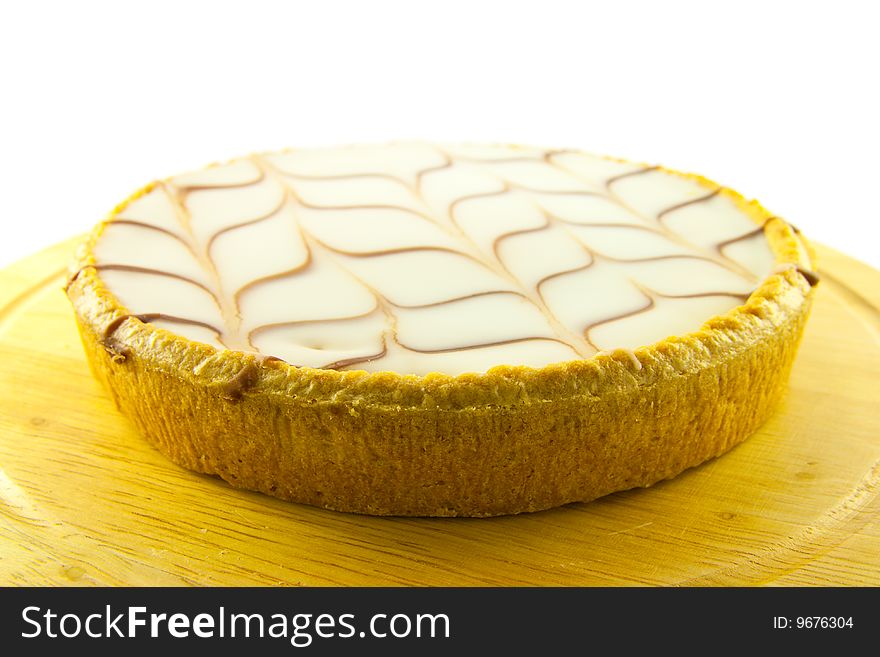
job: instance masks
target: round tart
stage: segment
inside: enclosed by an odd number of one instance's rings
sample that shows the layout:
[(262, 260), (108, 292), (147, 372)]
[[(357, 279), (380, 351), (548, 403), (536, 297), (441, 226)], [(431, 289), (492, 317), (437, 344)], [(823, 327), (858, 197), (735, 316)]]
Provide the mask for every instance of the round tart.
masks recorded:
[(218, 475), (233, 485), (332, 509), (381, 515), (484, 516), (533, 511), (658, 482), (731, 449), (766, 420), (785, 385), (810, 307), (817, 278), (810, 248), (792, 226), (736, 193), (697, 176), (579, 152), (500, 145), (456, 146), (404, 143), (286, 151), (250, 156), (150, 184), (116, 208), (79, 249), (67, 288), (89, 362), (124, 414), (154, 446), (184, 468)]

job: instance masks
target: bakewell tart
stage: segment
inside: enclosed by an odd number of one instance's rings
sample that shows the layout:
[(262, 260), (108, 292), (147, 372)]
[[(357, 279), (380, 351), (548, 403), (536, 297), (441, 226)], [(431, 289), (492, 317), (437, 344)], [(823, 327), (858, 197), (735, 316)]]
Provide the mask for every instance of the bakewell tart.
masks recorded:
[(810, 247), (794, 227), (738, 194), (698, 176), (580, 152), (513, 146), (395, 144), (284, 151), (254, 155), (152, 183), (118, 206), (78, 250), (67, 287), (90, 366), (121, 410), (154, 446), (184, 468), (220, 476), (234, 486), (325, 508), (378, 515), (487, 516), (538, 510), (652, 484), (728, 451), (766, 421), (785, 386), (818, 281)]

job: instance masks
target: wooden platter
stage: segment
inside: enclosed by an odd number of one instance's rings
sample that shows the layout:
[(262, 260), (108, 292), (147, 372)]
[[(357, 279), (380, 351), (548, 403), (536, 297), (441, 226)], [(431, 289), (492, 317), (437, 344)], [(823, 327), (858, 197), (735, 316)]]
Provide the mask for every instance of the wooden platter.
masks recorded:
[(66, 264), (77, 240), (69, 240), (0, 271), (0, 585), (506, 585), (880, 585), (880, 273), (829, 248), (818, 247), (823, 279), (786, 397), (773, 418), (755, 435), (727, 455), (652, 488), (616, 494), (589, 504), (577, 504), (539, 513), (488, 519), (414, 519), (365, 517), (315, 509), (232, 488), (220, 480), (180, 469), (151, 448), (118, 412), (87, 368), (68, 302), (62, 291)]

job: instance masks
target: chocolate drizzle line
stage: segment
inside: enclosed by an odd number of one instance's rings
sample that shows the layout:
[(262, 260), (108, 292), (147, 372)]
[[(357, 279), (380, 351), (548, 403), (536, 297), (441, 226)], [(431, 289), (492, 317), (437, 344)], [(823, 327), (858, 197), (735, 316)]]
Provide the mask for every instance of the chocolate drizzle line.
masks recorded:
[(802, 267), (798, 265), (796, 268), (798, 272), (808, 283), (811, 287), (815, 287), (821, 280), (819, 275), (815, 272)]
[(750, 295), (746, 293), (737, 293), (725, 291), (714, 291), (697, 293), (683, 294), (666, 294), (653, 291), (650, 293), (656, 297), (671, 299), (691, 299), (713, 297), (719, 296), (736, 298), (742, 302), (746, 301)]
[(599, 350), (589, 337), (591, 331), (599, 326), (647, 312), (654, 308), (656, 304), (654, 296), (643, 290), (641, 292), (645, 295), (646, 301), (644, 306), (614, 316), (593, 322), (584, 327), (583, 332), (585, 337), (595, 349)]
[(211, 253), (212, 248), (218, 238), (227, 233), (238, 229), (254, 225), (275, 217), (285, 205), (285, 201), (282, 201), (277, 207), (261, 216), (245, 221), (225, 227), (211, 235), (207, 241), (206, 252)]
[(505, 182), (501, 190), (470, 194), (456, 199), (448, 205), (447, 213), (454, 225), (460, 229), (458, 222), (455, 218), (455, 210), (457, 206), (466, 202), (476, 200), (495, 197), (503, 195), (511, 191), (511, 186)]
[(181, 186), (176, 186), (177, 196), (181, 204), (185, 204), (187, 197), (193, 193), (207, 191), (238, 189), (245, 188), (263, 182), (265, 175), (262, 170), (258, 170), (258, 174), (255, 179), (234, 183), (225, 183), (213, 185), (211, 184), (205, 184)]
[(613, 176), (605, 181), (605, 188), (610, 189), (613, 184), (621, 180), (629, 177), (636, 176), (651, 172), (659, 169), (659, 166), (647, 166), (640, 169)]
[(516, 183), (508, 183), (511, 189), (522, 191), (534, 194), (544, 195), (565, 196), (585, 196), (603, 198), (607, 198), (605, 194), (596, 191), (584, 190), (567, 190), (541, 189), (530, 187)]
[(159, 313), (145, 313), (141, 314), (124, 314), (114, 319), (104, 330), (104, 338), (109, 339), (127, 319), (133, 318), (138, 320), (143, 323), (149, 323), (157, 321), (165, 321), (171, 323), (200, 326), (214, 332), (219, 336), (223, 333), (220, 330), (210, 324), (186, 318)]
[(705, 195), (694, 199), (693, 199), (674, 205), (664, 210), (657, 215), (657, 220), (661, 222), (666, 215), (680, 209), (696, 204), (709, 201), (720, 193), (721, 189), (720, 187)]
[(523, 337), (468, 345), (448, 348), (432, 349), (419, 349), (412, 347), (406, 347), (411, 351), (428, 354), (445, 353), (491, 347), (511, 344), (529, 341), (550, 341), (555, 342), (569, 346), (566, 342), (557, 338), (542, 336), (528, 336)]
[(137, 227), (161, 233), (174, 239), (181, 243), (189, 249), (190, 245), (179, 235), (162, 227), (135, 220), (120, 218), (116, 218), (109, 222), (112, 226), (130, 226)]
[(420, 191), (423, 178), (426, 175), (448, 169), (453, 166), (453, 162), (448, 156), (444, 154), (445, 161), (443, 164), (423, 169), (419, 171), (416, 175), (415, 189), (418, 193)]
[(550, 274), (542, 278), (537, 282), (536, 287), (540, 296), (541, 294), (541, 288), (548, 282), (561, 277), (581, 272), (586, 270), (593, 266), (596, 260), (593, 257), (589, 262), (581, 266), (575, 267)]
[[(555, 162), (552, 156), (567, 151), (546, 151), (542, 155), (491, 159), (453, 157), (439, 150), (444, 163), (417, 170), (411, 183), (389, 174), (371, 172), (337, 175), (305, 175), (283, 171), (261, 156), (250, 158), (260, 174), (255, 178), (240, 182), (211, 185), (175, 186), (170, 180), (160, 186), (174, 203), (182, 229), (181, 236), (162, 227), (123, 217), (110, 221), (115, 225), (151, 229), (168, 235), (183, 243), (207, 272), (210, 286), (169, 271), (112, 263), (95, 265), (96, 270), (115, 270), (169, 277), (195, 285), (209, 293), (219, 307), (225, 326), (218, 327), (193, 319), (156, 313), (121, 315), (106, 328), (104, 342), (110, 344), (114, 332), (127, 318), (136, 318), (143, 322), (160, 321), (200, 326), (213, 331), (226, 348), (251, 351), (253, 338), (267, 330), (304, 324), (342, 322), (367, 317), (380, 309), (387, 317), (381, 352), (341, 359), (322, 366), (326, 369), (343, 369), (383, 358), (389, 353), (389, 339), (397, 347), (417, 353), (447, 353), (531, 341), (551, 341), (564, 344), (583, 357), (599, 350), (589, 337), (590, 331), (601, 325), (650, 311), (658, 298), (676, 299), (724, 296), (745, 300), (749, 295), (723, 290), (680, 295), (661, 294), (633, 283), (646, 298), (642, 307), (598, 320), (573, 333), (556, 318), (545, 303), (541, 287), (559, 277), (586, 271), (599, 260), (618, 262), (648, 262), (680, 258), (699, 259), (722, 266), (748, 279), (755, 277), (723, 254), (725, 246), (763, 234), (764, 226), (714, 246), (714, 255), (688, 242), (662, 224), (667, 215), (693, 204), (705, 202), (719, 194), (720, 188), (694, 199), (674, 204), (648, 219), (633, 209), (612, 191), (613, 184), (625, 178), (645, 174), (660, 168), (653, 165), (607, 178), (604, 192), (587, 190), (538, 190), (500, 178), (501, 189), (469, 194), (450, 201), (445, 222), (431, 215), (420, 191), (426, 177), (453, 168), (456, 160), (489, 164), (531, 161), (542, 162), (578, 179), (578, 175)], [(377, 300), (373, 310), (359, 315), (325, 319), (304, 319), (257, 326), (242, 335), (239, 308), (242, 297), (257, 286), (277, 279), (297, 276), (311, 267), (316, 247), (354, 277), (341, 258), (372, 258), (427, 251), (447, 252), (467, 258), (485, 266), (520, 289), (483, 291), (425, 304), (413, 305), (395, 304), (378, 291), (361, 282)], [(421, 245), (357, 252), (343, 250), (318, 240), (297, 219), (297, 227), (306, 250), (306, 258), (290, 269), (256, 279), (231, 293), (221, 288), (219, 273), (210, 254), (218, 236), (274, 218), (287, 205), (296, 216), (296, 208), (323, 211), (396, 210), (427, 221), (468, 245), (471, 252), (439, 246)], [(410, 309), (435, 307), (493, 294), (515, 294), (536, 306), (545, 316), (558, 337), (529, 336), (436, 349), (419, 349), (399, 342), (393, 308)], [(483, 251), (461, 227), (454, 214), (466, 202), (504, 195), (515, 191), (536, 194), (579, 195), (601, 197), (646, 220), (647, 224), (583, 223), (560, 218), (544, 211), (545, 224), (504, 232), (493, 240), (490, 253)], [(250, 187), (272, 179), (284, 189), (284, 200), (268, 213), (218, 229), (201, 246), (192, 234), (187, 200), (190, 194)], [(547, 230), (556, 226), (579, 244), (591, 258), (586, 264), (546, 275), (529, 291), (513, 276), (504, 262), (500, 247), (507, 238)], [(322, 206), (305, 202), (296, 190), (296, 181), (336, 181), (357, 179), (388, 179), (404, 186), (413, 194), (414, 208), (385, 204)], [(610, 257), (596, 251), (564, 226), (645, 230), (705, 253), (701, 255), (693, 253), (627, 259)], [(256, 379), (251, 366), (247, 366), (224, 387), (224, 397), (236, 400)], [(819, 280), (815, 273), (797, 268), (812, 286)], [(265, 360), (281, 360), (269, 355)]]
[(491, 290), (464, 295), (439, 301), (422, 304), (412, 304), (408, 305), (396, 303), (389, 301), (387, 302), (392, 306), (403, 309), (423, 309), (441, 306), (480, 297), (495, 295), (513, 295), (528, 299), (523, 293), (513, 290)]
[(69, 276), (63, 288), (66, 294), (70, 288), (84, 270), (88, 267), (93, 267), (93, 265), (86, 265), (78, 269)]
[(545, 224), (535, 227), (520, 229), (504, 233), (498, 236), (493, 240), (492, 247), (493, 254), (498, 261), (503, 262), (499, 253), (499, 248), (504, 240), (512, 237), (543, 231), (551, 227), (550, 217), (545, 214)]
[(220, 392), (220, 396), (227, 400), (235, 402), (241, 399), (245, 393), (255, 385), (259, 379), (259, 369), (254, 363), (248, 362), (242, 368), (233, 378), (221, 385)]
[(215, 293), (209, 288), (203, 284), (188, 277), (164, 270), (120, 264), (97, 264), (92, 266), (98, 271), (120, 271), (173, 278), (190, 284), (200, 288), (216, 299)]
[(353, 180), (374, 179), (387, 180), (408, 186), (404, 181), (394, 175), (382, 173), (368, 173), (346, 174), (327, 175), (317, 176), (293, 173), (285, 170), (284, 175), (297, 180), (310, 181), (334, 181)]
[(363, 319), (375, 313), (380, 309), (378, 305), (371, 310), (365, 313), (351, 316), (330, 318), (295, 320), (288, 322), (281, 322), (261, 325), (250, 332), (250, 338), (252, 339), (259, 334), (276, 329), (314, 324), (345, 322)]
[(326, 369), (339, 370), (359, 364), (373, 361), (384, 357), (387, 353), (387, 345), (383, 336), (383, 343), (382, 350), (376, 354), (360, 357), (355, 357), (338, 360), (323, 366), (322, 369)]
[(715, 248), (717, 252), (723, 255), (723, 252), (726, 247), (732, 244), (748, 240), (760, 236), (764, 235), (766, 227), (771, 220), (778, 219), (777, 217), (770, 217), (763, 222), (761, 226), (742, 235), (718, 243)]

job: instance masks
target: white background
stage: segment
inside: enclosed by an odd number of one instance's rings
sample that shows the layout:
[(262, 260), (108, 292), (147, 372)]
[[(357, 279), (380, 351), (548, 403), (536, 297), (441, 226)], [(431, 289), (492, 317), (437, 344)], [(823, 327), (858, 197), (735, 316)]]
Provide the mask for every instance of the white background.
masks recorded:
[(338, 2), (198, 1), (78, 2), (4, 2), (0, 11), (0, 164), (2, 227), (0, 266), (88, 229), (129, 193), (151, 180), (249, 152), (292, 146), (413, 139), (508, 142), (583, 149), (698, 172), (743, 192), (800, 227), (805, 234), (880, 268), (878, 191), (880, 167), (880, 40), (873, 2), (735, 2), (727, 6), (706, 1), (502, 2)]

